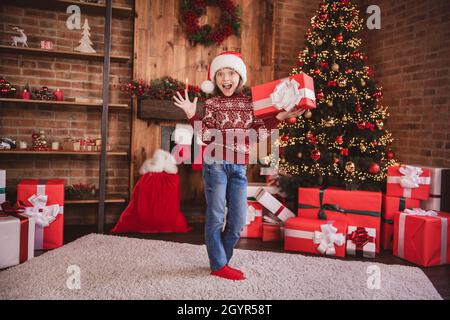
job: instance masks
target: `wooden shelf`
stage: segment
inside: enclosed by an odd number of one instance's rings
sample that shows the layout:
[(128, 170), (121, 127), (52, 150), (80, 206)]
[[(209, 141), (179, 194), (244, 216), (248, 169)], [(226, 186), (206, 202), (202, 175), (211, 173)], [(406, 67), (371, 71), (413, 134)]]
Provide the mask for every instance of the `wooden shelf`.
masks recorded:
[[(95, 198), (90, 199), (74, 200), (69, 199), (65, 199), (64, 204), (69, 204), (73, 205), (82, 204), (98, 204), (99, 200)], [(127, 201), (126, 197), (125, 196), (117, 195), (107, 195), (105, 201), (105, 203), (126, 203)]]
[[(100, 103), (95, 103), (64, 101), (58, 101), (36, 100), (26, 100), (14, 98), (0, 98), (0, 103), (6, 103), (27, 104), (50, 105), (59, 106), (57, 105), (64, 106), (87, 107), (101, 108), (103, 105)], [(127, 110), (131, 110), (130, 106), (126, 104), (109, 104), (110, 108)]]
[[(70, 59), (79, 59), (95, 61), (103, 61), (104, 55), (100, 53), (85, 53), (57, 50), (45, 50), (38, 48), (21, 47), (17, 47), (9, 45), (0, 45), (0, 52), (11, 53), (19, 55), (20, 54), (28, 54), (49, 57), (58, 57)], [(130, 56), (111, 55), (110, 58), (112, 62), (119, 62), (124, 63), (130, 60)]]
[[(31, 8), (54, 9), (66, 10), (68, 6), (73, 5), (78, 5), (81, 9), (83, 13), (104, 14), (106, 9), (105, 4), (80, 2), (81, 1), (59, 0), (38, 0), (40, 1), (32, 0), (4, 0), (4, 3), (7, 4), (19, 6), (23, 6)], [(126, 17), (131, 17), (134, 13), (134, 9), (130, 7), (117, 6), (113, 5), (112, 10), (113, 15), (121, 16)]]
[[(21, 154), (32, 155), (30, 154), (37, 155), (97, 155), (95, 156), (100, 155), (100, 152), (78, 151), (45, 151), (13, 150), (0, 150), (0, 155), (3, 154)], [(126, 156), (129, 154), (126, 152), (107, 152), (107, 155), (116, 156)]]

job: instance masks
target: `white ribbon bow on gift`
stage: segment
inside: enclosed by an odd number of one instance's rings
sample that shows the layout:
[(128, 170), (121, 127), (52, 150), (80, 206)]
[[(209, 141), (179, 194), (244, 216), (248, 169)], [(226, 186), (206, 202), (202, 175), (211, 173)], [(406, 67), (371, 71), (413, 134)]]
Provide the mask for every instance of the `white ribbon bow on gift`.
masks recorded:
[(48, 195), (32, 195), (28, 200), (34, 207), (26, 207), (24, 213), (26, 215), (30, 217), (35, 218), (36, 224), (42, 227), (48, 227), (56, 218), (60, 210), (60, 206), (57, 204), (47, 206)]
[(320, 226), (322, 231), (314, 231), (314, 235), (313, 240), (314, 244), (319, 244), (317, 250), (323, 254), (330, 255), (335, 255), (336, 252), (335, 245), (342, 246), (345, 242), (345, 236), (341, 233), (337, 233), (338, 229), (332, 226), (332, 224), (324, 224)]
[(427, 211), (420, 208), (414, 208), (412, 209), (405, 209), (403, 212), (410, 215), (425, 216), (438, 217), (438, 213), (435, 211), (431, 210)]
[(315, 101), (315, 95), (313, 91), (307, 88), (299, 89), (300, 84), (294, 79), (290, 79), (286, 78), (279, 83), (275, 88), (273, 92), (270, 96), (273, 105), (279, 109), (283, 109), (286, 111), (288, 111), (298, 104), (303, 98), (307, 98), (311, 100)]
[(413, 188), (419, 188), (419, 185), (421, 181), (420, 176), (423, 172), (423, 171), (420, 167), (416, 167), (407, 165), (399, 168), (399, 172), (404, 175), (404, 176), (400, 178), (400, 185), (404, 188), (412, 189)]
[(248, 205), (250, 206), (247, 206), (246, 224), (247, 225), (248, 225), (255, 220), (256, 214), (256, 209), (252, 206)]

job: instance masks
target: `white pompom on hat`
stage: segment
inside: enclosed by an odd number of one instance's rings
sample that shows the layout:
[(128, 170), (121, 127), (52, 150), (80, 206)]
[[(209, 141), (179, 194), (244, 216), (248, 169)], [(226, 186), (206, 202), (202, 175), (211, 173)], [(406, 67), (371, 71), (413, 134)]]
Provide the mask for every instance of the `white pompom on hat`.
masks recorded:
[(244, 62), (240, 53), (232, 51), (228, 51), (220, 54), (215, 57), (212, 61), (209, 67), (208, 72), (208, 80), (205, 80), (201, 85), (201, 90), (206, 93), (209, 94), (213, 92), (215, 87), (213, 80), (217, 71), (224, 68), (230, 68), (236, 71), (241, 77), (243, 86), (247, 80), (247, 71), (246, 66)]

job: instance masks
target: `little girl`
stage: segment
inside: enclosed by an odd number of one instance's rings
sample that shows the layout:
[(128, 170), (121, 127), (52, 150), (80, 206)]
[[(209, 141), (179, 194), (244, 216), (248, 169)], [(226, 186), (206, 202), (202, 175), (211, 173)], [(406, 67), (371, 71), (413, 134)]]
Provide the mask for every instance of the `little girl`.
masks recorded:
[[(245, 64), (238, 52), (225, 52), (215, 57), (209, 67), (208, 80), (202, 83), (201, 88), (205, 93), (216, 93), (213, 97), (204, 102), (204, 118), (199, 120), (196, 114), (197, 97), (192, 103), (189, 99), (187, 89), (184, 98), (179, 92), (173, 97), (176, 106), (180, 107), (185, 113), (190, 122), (194, 126), (195, 121), (201, 121), (203, 138), (208, 135), (208, 129), (219, 129), (223, 136), (223, 140), (219, 143), (215, 141), (205, 143), (216, 144), (219, 148), (223, 148), (223, 156), (232, 151), (233, 159), (217, 160), (211, 164), (203, 161), (203, 174), (207, 207), (205, 226), (205, 239), (212, 275), (234, 280), (241, 280), (245, 279), (243, 272), (229, 266), (233, 251), (245, 224), (247, 207), (247, 182), (246, 173), (249, 156), (248, 140), (246, 141), (243, 149), (233, 142), (226, 142), (226, 133), (231, 131), (236, 132), (244, 132), (250, 129), (265, 129), (270, 130), (276, 128), (279, 123), (291, 117), (298, 117), (304, 111), (281, 112), (274, 117), (264, 121), (254, 117), (251, 98), (245, 96), (240, 93), (247, 79), (247, 72)], [(222, 233), (225, 216), (225, 207), (227, 203), (228, 210), (225, 228)], [(239, 159), (245, 159), (239, 163)]]

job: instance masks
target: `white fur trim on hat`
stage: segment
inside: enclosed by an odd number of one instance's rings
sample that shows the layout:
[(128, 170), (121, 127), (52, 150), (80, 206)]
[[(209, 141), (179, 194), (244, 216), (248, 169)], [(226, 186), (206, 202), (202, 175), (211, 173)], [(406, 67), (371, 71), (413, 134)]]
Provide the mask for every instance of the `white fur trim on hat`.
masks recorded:
[(201, 90), (204, 92), (208, 94), (210, 94), (214, 91), (215, 87), (215, 86), (213, 82), (209, 80), (205, 80), (201, 85)]

